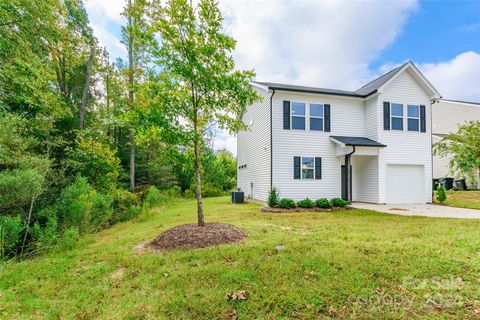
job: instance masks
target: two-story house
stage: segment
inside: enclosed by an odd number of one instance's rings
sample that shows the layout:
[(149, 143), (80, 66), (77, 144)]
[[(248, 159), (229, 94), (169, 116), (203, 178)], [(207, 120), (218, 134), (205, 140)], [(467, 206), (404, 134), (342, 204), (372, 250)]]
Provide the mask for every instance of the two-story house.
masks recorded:
[(422, 203), (431, 202), (432, 190), (432, 168), (431, 101), (440, 98), (439, 94), (412, 62), (408, 62), (355, 91), (347, 91), (262, 82), (255, 82), (251, 84), (263, 98), (261, 102), (251, 105), (241, 118), (250, 128), (237, 134), (238, 171), (237, 186), (253, 199), (266, 200), (271, 187), (276, 187), (282, 197), (298, 200), (308, 197), (312, 199), (342, 197), (347, 200), (377, 203)]

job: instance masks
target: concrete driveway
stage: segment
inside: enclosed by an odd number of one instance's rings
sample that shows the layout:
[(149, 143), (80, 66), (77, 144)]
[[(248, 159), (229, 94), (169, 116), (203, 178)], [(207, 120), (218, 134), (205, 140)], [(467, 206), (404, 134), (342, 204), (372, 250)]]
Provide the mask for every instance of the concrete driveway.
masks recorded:
[(398, 204), (391, 205), (379, 204), (374, 204), (358, 202), (354, 202), (351, 206), (355, 208), (372, 210), (392, 214), (411, 216), (420, 216), (444, 218), (452, 218), (475, 219), (480, 219), (480, 210), (459, 208), (429, 204), (406, 204), (402, 205)]

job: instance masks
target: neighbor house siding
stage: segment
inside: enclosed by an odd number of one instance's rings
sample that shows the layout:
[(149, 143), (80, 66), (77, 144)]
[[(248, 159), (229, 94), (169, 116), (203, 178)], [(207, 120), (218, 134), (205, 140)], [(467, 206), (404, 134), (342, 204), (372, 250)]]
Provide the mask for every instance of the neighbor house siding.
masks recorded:
[[(441, 100), (433, 104), (432, 109), (432, 120), (433, 124), (432, 129), (434, 135), (436, 134), (443, 135), (450, 133), (454, 133), (458, 130), (458, 126), (473, 120), (480, 120), (480, 104), (442, 100)], [(433, 178), (452, 177), (457, 177), (451, 173), (449, 165), (450, 157), (441, 157), (434, 154), (433, 159)], [(433, 141), (435, 143), (440, 142), (441, 138), (434, 136)], [(475, 181), (471, 181), (469, 187), (475, 187)]]
[[(424, 175), (425, 192), (424, 196), (425, 202), (431, 202), (432, 182), (432, 163), (431, 132), (431, 111), (430, 98), (410, 74), (410, 70), (401, 73), (386, 86), (383, 93), (379, 94), (377, 102), (378, 110), (383, 110), (383, 101), (405, 104), (425, 105), (426, 109), (426, 132), (412, 132), (406, 130), (406, 107), (404, 110), (404, 131), (384, 130), (383, 126), (378, 126), (379, 130), (378, 141), (388, 146), (379, 152), (379, 202), (383, 203), (387, 201), (386, 196), (386, 172), (388, 164), (415, 164), (424, 166)], [(378, 123), (383, 123), (383, 113), (379, 112), (377, 119)]]
[[(270, 101), (271, 91), (264, 90), (254, 87), (254, 88), (261, 97), (262, 101), (255, 103), (248, 108), (246, 112), (242, 117), (243, 122), (250, 128), (245, 131), (240, 131), (237, 135), (237, 187), (245, 192), (245, 196), (260, 200), (266, 200), (270, 186)], [(246, 165), (246, 168), (239, 169), (239, 167)]]
[[(327, 96), (316, 94), (285, 92), (277, 91), (274, 97), (273, 110), (273, 185), (278, 187), (281, 196), (298, 200), (308, 197), (312, 199), (341, 197), (341, 181), (340, 177), (342, 157), (336, 157), (336, 146), (330, 139), (330, 135), (365, 136), (365, 113), (363, 100), (359, 99)], [(331, 132), (300, 130), (283, 130), (283, 100), (291, 101), (306, 102), (308, 111), (308, 103), (331, 104)], [(322, 180), (296, 180), (293, 176), (293, 156), (322, 157)]]

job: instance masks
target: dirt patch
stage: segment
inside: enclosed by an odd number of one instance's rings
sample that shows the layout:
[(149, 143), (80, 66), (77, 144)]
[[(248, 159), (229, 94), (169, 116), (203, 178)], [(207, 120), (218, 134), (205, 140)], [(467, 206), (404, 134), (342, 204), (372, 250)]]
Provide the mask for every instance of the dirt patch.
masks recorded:
[(154, 250), (172, 250), (180, 248), (192, 249), (199, 248), (204, 248), (224, 244), (240, 242), (246, 238), (246, 233), (229, 224), (217, 223), (209, 223), (201, 227), (196, 224), (187, 224), (178, 226), (165, 231), (146, 246)]
[(264, 207), (260, 208), (262, 212), (277, 213), (282, 213), (303, 212), (331, 212), (333, 211), (348, 210), (352, 208), (347, 206), (348, 207), (342, 208), (338, 208), (336, 207), (328, 209), (316, 207), (312, 208), (294, 208), (288, 209), (284, 208)]

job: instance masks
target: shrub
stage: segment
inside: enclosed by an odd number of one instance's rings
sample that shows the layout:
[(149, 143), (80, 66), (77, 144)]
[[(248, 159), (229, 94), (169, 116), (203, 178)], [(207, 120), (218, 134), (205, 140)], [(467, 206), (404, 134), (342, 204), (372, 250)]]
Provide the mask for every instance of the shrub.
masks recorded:
[(439, 186), (437, 189), (436, 197), (437, 201), (438, 201), (442, 204), (447, 200), (447, 196), (445, 190), (442, 186)]
[(347, 206), (346, 205), (349, 203), (345, 200), (340, 198), (332, 198), (330, 202), (333, 207), (338, 207), (342, 208)]
[(159, 191), (154, 185), (148, 188), (144, 203), (149, 207), (151, 207), (163, 205), (176, 198), (181, 197), (181, 191), (179, 187), (175, 187), (165, 190)]
[(57, 241), (58, 229), (57, 213), (54, 207), (48, 207), (41, 210), (36, 216), (36, 220), (33, 227), (30, 230), (32, 241), (34, 241), (37, 248), (41, 248), (41, 249), (50, 247), (56, 244)]
[(279, 203), (280, 199), (278, 189), (274, 187), (270, 189), (268, 199), (268, 205), (271, 207), (276, 207)]
[(278, 207), (283, 208), (289, 209), (290, 208), (295, 208), (296, 206), (296, 204), (294, 200), (288, 198), (284, 198), (280, 200), (278, 204)]
[(109, 223), (113, 224), (129, 220), (136, 216), (140, 212), (140, 208), (138, 205), (138, 197), (134, 194), (124, 189), (116, 189), (113, 194), (113, 212)]
[(308, 198), (306, 198), (297, 202), (297, 206), (301, 208), (313, 208), (315, 206), (315, 202)]
[(15, 217), (9, 216), (0, 216), (0, 259), (4, 259), (12, 255), (15, 251), (16, 247), (20, 244), (21, 238), (21, 234), (25, 227), (25, 226), (19, 215)]
[(58, 205), (58, 212), (60, 220), (60, 224), (62, 228), (67, 229), (73, 227), (77, 227), (80, 234), (101, 229), (106, 226), (112, 215), (112, 197), (98, 193), (95, 189), (88, 184), (85, 178), (79, 176), (73, 184), (69, 186), (62, 191)]
[(316, 200), (315, 205), (320, 208), (324, 208), (327, 209), (332, 207), (332, 206), (331, 202), (327, 199), (326, 198), (323, 198)]
[(70, 250), (74, 248), (80, 238), (80, 233), (78, 228), (76, 227), (71, 227), (67, 229), (66, 229), (63, 234), (59, 241), (59, 244), (62, 249)]

